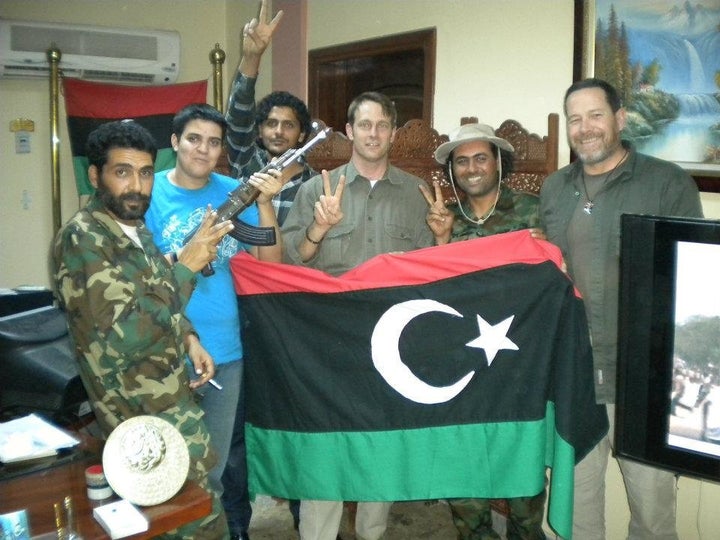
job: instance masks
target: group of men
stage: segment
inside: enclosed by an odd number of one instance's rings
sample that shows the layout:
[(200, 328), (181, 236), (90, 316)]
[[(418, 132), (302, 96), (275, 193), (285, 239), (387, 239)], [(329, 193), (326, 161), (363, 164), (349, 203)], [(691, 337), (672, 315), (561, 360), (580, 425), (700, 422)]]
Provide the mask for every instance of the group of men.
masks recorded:
[[(175, 115), (171, 143), (178, 156), (174, 169), (154, 172), (155, 142), (135, 121), (106, 123), (90, 135), (88, 142), (89, 176), (97, 193), (60, 231), (54, 245), (55, 277), (58, 300), (67, 313), (82, 378), (99, 424), (106, 435), (127, 418), (146, 413), (161, 416), (176, 426), (187, 442), (191, 458), (190, 476), (213, 494), (213, 513), (174, 532), (182, 538), (247, 538), (251, 509), (248, 495), (244, 441), (243, 356), (240, 319), (242, 306), (235, 299), (228, 260), (242, 249), (262, 260), (310, 266), (337, 276), (382, 253), (406, 251), (523, 229), (560, 247), (569, 275), (583, 296), (593, 348), (596, 400), (607, 405), (611, 427), (614, 414), (620, 224), (622, 212), (702, 217), (699, 195), (692, 179), (676, 165), (637, 153), (621, 136), (626, 116), (616, 90), (604, 81), (589, 79), (572, 84), (564, 99), (568, 143), (579, 159), (546, 178), (539, 197), (513, 191), (502, 181), (512, 170), (514, 147), (483, 123), (460, 126), (435, 152), (436, 161), (446, 166), (459, 203), (447, 208), (438, 185), (432, 186), (390, 164), (389, 152), (398, 125), (393, 101), (376, 92), (364, 92), (349, 104), (346, 131), (353, 148), (349, 163), (317, 175), (303, 160), (281, 171), (265, 168), (271, 160), (310, 136), (310, 116), (304, 102), (286, 92), (273, 92), (255, 104), (255, 85), (261, 60), (283, 13), (270, 20), (264, 0), (258, 17), (243, 27), (243, 54), (233, 85), (226, 117), (206, 104), (190, 105)], [(630, 539), (676, 539), (674, 475), (619, 458), (631, 510)], [(573, 537), (584, 540), (604, 538), (605, 474), (612, 441), (612, 430), (577, 464), (575, 473)], [(247, 224), (275, 228), (277, 242), (267, 246), (250, 246), (232, 237), (232, 221), (216, 222), (215, 210), (238, 181), (213, 172), (226, 141), (233, 174), (259, 190), (258, 200), (238, 217)], [(290, 501), (301, 539), (335, 540), (339, 533), (343, 501)], [(508, 539), (542, 539), (546, 490), (509, 501)], [(449, 499), (459, 539), (500, 538), (493, 528), (489, 499)], [(377, 540), (385, 533), (391, 502), (361, 501), (355, 519), (357, 539)], [(200, 274), (211, 263), (213, 275)], [(207, 384), (211, 378), (223, 389)]]

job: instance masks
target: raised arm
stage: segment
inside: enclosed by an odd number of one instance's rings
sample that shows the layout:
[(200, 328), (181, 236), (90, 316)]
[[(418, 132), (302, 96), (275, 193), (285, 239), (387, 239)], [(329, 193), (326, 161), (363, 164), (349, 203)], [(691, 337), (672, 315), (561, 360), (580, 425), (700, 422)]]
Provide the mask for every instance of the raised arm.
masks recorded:
[(344, 216), (342, 209), (342, 196), (345, 185), (345, 176), (341, 175), (334, 191), (332, 190), (329, 171), (322, 170), (323, 188), (323, 193), (313, 205), (313, 219), (305, 229), (304, 234), (296, 244), (298, 254), (303, 262), (307, 262), (315, 256), (325, 236), (331, 228), (341, 222)]
[(272, 20), (268, 20), (267, 5), (267, 0), (262, 0), (259, 17), (258, 20), (254, 18), (243, 26), (242, 56), (239, 64), (238, 71), (248, 77), (257, 78), (259, 70), (259, 65), (263, 54), (270, 43), (273, 35), (282, 17), (283, 12), (279, 11)]
[(257, 150), (256, 144), (255, 105), (255, 85), (259, 70), (259, 65), (262, 57), (282, 16), (282, 10), (270, 21), (267, 20), (267, 1), (263, 0), (260, 11), (259, 19), (253, 19), (243, 26), (242, 55), (231, 89), (226, 117), (228, 121), (228, 127), (226, 137), (229, 162), (234, 176), (240, 178), (242, 169), (250, 162)]

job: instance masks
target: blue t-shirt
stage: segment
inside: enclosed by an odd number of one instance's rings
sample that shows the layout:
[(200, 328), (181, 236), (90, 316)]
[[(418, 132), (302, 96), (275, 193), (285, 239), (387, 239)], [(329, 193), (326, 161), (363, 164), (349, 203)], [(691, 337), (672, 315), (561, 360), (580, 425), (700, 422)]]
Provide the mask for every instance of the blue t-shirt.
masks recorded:
[[(202, 345), (213, 357), (216, 365), (243, 358), (240, 330), (240, 313), (228, 260), (239, 251), (249, 248), (227, 234), (218, 245), (217, 261), (213, 262), (214, 275), (205, 277), (198, 273), (197, 285), (186, 308), (186, 313), (199, 335)], [(238, 186), (238, 180), (212, 172), (208, 183), (200, 189), (192, 190), (176, 186), (169, 181), (167, 171), (156, 172), (150, 206), (145, 215), (145, 222), (161, 252), (168, 253), (180, 249), (187, 234), (200, 224), (208, 203), (217, 209), (227, 198), (228, 193)], [(248, 224), (257, 226), (259, 222), (257, 206), (253, 204), (242, 212), (239, 218)]]

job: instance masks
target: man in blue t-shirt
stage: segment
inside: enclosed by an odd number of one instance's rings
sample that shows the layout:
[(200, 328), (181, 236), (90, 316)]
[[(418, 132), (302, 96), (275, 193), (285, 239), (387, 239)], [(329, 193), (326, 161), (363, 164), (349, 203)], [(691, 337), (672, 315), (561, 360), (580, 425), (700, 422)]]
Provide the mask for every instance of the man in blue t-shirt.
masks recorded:
[[(210, 486), (219, 493), (223, 492), (221, 477), (229, 455), (245, 467), (244, 448), (230, 450), (233, 429), (244, 429), (244, 400), (242, 394), (243, 355), (240, 331), (240, 311), (234, 289), (228, 260), (241, 250), (248, 251), (260, 260), (281, 262), (282, 245), (275, 212), (271, 201), (282, 185), (279, 172), (272, 170), (269, 174), (257, 173), (246, 180), (261, 191), (255, 203), (241, 213), (239, 219), (250, 225), (276, 228), (277, 243), (271, 246), (253, 247), (241, 243), (227, 234), (217, 246), (217, 259), (212, 263), (215, 274), (208, 276), (198, 274), (196, 287), (185, 312), (199, 335), (201, 343), (216, 365), (215, 380), (222, 389), (205, 385), (197, 390), (212, 443), (218, 454), (218, 463), (209, 474)], [(240, 185), (237, 180), (213, 172), (223, 148), (227, 120), (218, 110), (208, 104), (192, 104), (179, 111), (173, 120), (172, 146), (177, 154), (176, 168), (156, 173), (150, 207), (145, 215), (146, 225), (153, 235), (155, 243), (171, 262), (175, 261), (187, 235), (198, 226), (208, 206), (216, 209), (227, 199), (228, 193)], [(248, 497), (242, 516), (232, 516), (242, 521), (244, 530), (239, 535), (245, 535), (250, 519), (251, 511)]]

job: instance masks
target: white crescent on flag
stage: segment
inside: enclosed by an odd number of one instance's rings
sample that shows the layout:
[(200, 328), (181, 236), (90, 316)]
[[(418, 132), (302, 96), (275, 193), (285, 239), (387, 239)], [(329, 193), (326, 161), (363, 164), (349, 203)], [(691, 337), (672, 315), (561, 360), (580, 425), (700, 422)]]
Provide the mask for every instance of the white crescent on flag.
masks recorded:
[[(399, 350), (399, 341), (404, 328), (414, 319), (420, 315), (431, 312), (439, 312), (462, 318), (461, 314), (451, 307), (434, 300), (424, 299), (403, 302), (393, 305), (382, 315), (375, 326), (371, 339), (371, 352), (374, 366), (386, 382), (399, 393), (411, 401), (424, 404), (435, 404), (447, 402), (459, 394), (467, 385), (475, 374), (474, 370), (467, 373), (455, 383), (445, 386), (433, 386), (418, 378), (402, 360)], [(507, 338), (507, 333), (514, 316), (509, 317), (497, 325), (490, 325), (481, 317), (477, 315), (480, 335), (465, 346), (483, 348), (486, 352), (488, 367), (500, 349), (518, 350), (517, 345)]]

